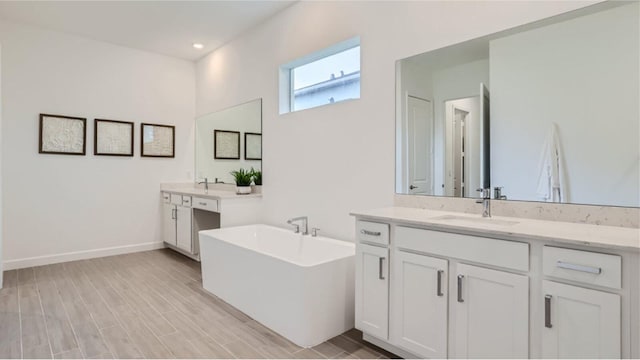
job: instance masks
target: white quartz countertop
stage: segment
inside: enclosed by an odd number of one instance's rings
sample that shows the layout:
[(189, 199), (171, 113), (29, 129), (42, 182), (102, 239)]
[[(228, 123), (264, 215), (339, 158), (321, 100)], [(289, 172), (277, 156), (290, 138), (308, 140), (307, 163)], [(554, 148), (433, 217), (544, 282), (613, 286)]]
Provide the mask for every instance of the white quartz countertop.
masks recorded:
[(472, 214), (400, 207), (390, 207), (361, 211), (352, 211), (351, 215), (366, 219), (423, 226), (431, 229), (466, 233), (466, 234), (516, 240), (540, 240), (556, 242), (636, 251), (640, 251), (640, 229), (586, 224), (538, 220), (524, 218), (500, 217), (482, 218), (480, 214)]
[(199, 188), (165, 188), (160, 190), (163, 192), (178, 194), (183, 195), (197, 196), (202, 198), (206, 198), (219, 200), (226, 199), (234, 199), (255, 198), (259, 198), (263, 196), (259, 193), (255, 193), (240, 195), (236, 194), (235, 191), (231, 191), (216, 189), (210, 189), (207, 191), (203, 189)]

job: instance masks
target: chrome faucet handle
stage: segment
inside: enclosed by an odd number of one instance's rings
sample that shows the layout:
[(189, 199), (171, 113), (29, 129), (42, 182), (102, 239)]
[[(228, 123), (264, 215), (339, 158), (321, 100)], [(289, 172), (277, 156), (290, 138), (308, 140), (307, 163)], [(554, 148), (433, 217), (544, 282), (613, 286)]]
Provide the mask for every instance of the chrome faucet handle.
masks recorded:
[(311, 235), (312, 237), (316, 237), (320, 228), (314, 228), (316, 227), (312, 228)]

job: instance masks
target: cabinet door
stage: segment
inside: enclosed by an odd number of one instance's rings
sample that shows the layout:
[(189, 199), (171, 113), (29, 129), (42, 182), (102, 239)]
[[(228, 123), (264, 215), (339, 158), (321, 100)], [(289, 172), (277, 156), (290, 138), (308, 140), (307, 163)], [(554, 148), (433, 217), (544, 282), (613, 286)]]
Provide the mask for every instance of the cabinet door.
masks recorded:
[(163, 206), (163, 241), (171, 245), (176, 246), (176, 229), (175, 210), (175, 206), (169, 203), (165, 203)]
[(447, 278), (448, 261), (441, 259), (394, 250), (391, 289), (392, 287), (392, 306), (390, 314), (391, 328), (390, 338), (393, 344), (399, 346), (416, 355), (427, 358), (447, 358), (448, 306), (447, 304), (448, 294)]
[(543, 281), (544, 307), (545, 325), (543, 329), (543, 357), (548, 358), (621, 358), (621, 318), (620, 295), (547, 281)]
[(457, 264), (456, 281), (457, 287), (455, 303), (455, 357), (462, 358), (528, 358), (529, 298), (528, 277), (464, 264)]
[(356, 254), (356, 327), (366, 333), (383, 340), (388, 340), (388, 288), (389, 282), (388, 278), (389, 250), (386, 248), (360, 244), (357, 243)]
[(191, 253), (192, 251), (191, 224), (192, 226), (192, 209), (187, 207), (177, 206), (177, 211), (176, 242), (176, 246), (181, 249)]

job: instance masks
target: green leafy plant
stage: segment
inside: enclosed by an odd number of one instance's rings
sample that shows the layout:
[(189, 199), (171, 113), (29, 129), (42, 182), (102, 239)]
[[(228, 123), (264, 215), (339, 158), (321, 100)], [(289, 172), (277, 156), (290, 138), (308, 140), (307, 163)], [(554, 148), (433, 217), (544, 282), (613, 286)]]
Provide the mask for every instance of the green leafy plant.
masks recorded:
[(255, 185), (262, 185), (262, 174), (261, 170), (255, 170), (252, 166), (250, 173), (251, 171), (252, 178)]
[(237, 186), (250, 186), (251, 184), (252, 179), (253, 175), (252, 171), (247, 170), (240, 168), (242, 169), (231, 171), (230, 173), (234, 178), (235, 182)]

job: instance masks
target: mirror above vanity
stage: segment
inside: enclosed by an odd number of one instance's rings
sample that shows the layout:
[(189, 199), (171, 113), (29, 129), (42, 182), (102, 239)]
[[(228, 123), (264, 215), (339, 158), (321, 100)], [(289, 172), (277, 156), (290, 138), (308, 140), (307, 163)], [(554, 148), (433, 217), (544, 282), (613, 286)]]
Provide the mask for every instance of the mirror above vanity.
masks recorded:
[(512, 200), (541, 201), (638, 207), (640, 203), (640, 105), (639, 2), (605, 2), (572, 12), (401, 60), (396, 63), (396, 192), (404, 194), (463, 197), (479, 197), (478, 188), (492, 187), (491, 197)]
[(257, 99), (252, 101), (196, 118), (195, 145), (195, 168), (196, 182), (203, 181), (206, 177), (209, 182), (223, 182), (227, 184), (236, 184), (230, 172), (242, 168), (246, 170), (254, 169), (262, 171), (262, 99)]

